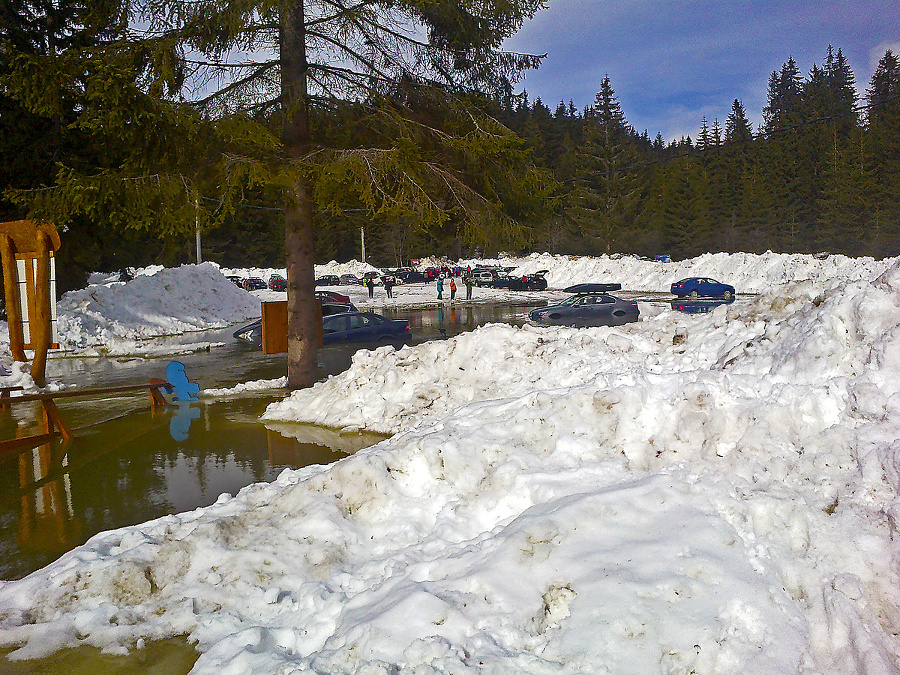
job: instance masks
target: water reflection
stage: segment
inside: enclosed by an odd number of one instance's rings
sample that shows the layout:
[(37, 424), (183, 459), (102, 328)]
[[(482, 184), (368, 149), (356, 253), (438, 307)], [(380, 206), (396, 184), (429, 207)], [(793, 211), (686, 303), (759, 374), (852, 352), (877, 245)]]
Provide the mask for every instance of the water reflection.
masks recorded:
[[(274, 480), (283, 469), (332, 462), (353, 451), (382, 440), (380, 435), (330, 432), (281, 434), (277, 429), (264, 427), (258, 419), (273, 396), (201, 403), (153, 412), (131, 400), (131, 412), (80, 431), (68, 446), (58, 440), (35, 447), (5, 452), (0, 458), (0, 579), (17, 579), (45, 565), (100, 531), (134, 524), (213, 503), (223, 493), (234, 494), (250, 483)], [(26, 422), (27, 414), (17, 409), (16, 418), (6, 413), (0, 424), (6, 430), (5, 437), (33, 435), (41, 429), (39, 415)], [(190, 414), (190, 433), (174, 439), (169, 427), (180, 412)], [(80, 409), (81, 418), (92, 416)]]
[(684, 299), (671, 300), (671, 306), (673, 310), (689, 314), (702, 314), (707, 313), (719, 306), (726, 304), (731, 304), (735, 301), (733, 297), (727, 300), (722, 298)]
[(506, 304), (462, 303), (411, 310), (400, 308), (385, 308), (383, 314), (389, 318), (408, 320), (416, 343), (442, 337), (451, 337), (463, 332), (472, 330), (489, 323), (506, 323), (514, 325), (523, 325), (527, 320), (529, 311), (537, 306), (543, 306), (543, 302), (530, 304)]

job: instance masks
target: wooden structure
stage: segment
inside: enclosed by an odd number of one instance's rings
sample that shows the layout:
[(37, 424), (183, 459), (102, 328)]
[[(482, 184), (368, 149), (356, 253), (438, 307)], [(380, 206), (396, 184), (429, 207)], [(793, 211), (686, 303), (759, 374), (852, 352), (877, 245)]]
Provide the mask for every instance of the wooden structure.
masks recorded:
[(288, 347), (287, 306), (287, 301), (262, 302), (262, 353), (267, 354), (274, 354), (287, 352)]
[(44, 386), (47, 354), (49, 349), (57, 346), (53, 336), (55, 320), (55, 264), (53, 253), (60, 248), (60, 238), (53, 223), (39, 223), (31, 221), (0, 222), (0, 258), (2, 262), (4, 286), (12, 356), (15, 361), (26, 362), (25, 349), (34, 350), (31, 371), (32, 378), (39, 388)]
[(151, 399), (151, 408), (155, 409), (166, 406), (167, 402), (160, 389), (168, 390), (171, 386), (166, 382), (158, 379), (145, 383), (112, 387), (81, 389), (11, 396), (2, 400), (4, 404), (20, 403), (32, 401), (40, 401), (43, 412), (43, 434), (17, 438), (0, 442), (0, 452), (21, 448), (34, 447), (47, 442), (57, 437), (61, 437), (67, 442), (73, 440), (76, 429), (72, 429), (63, 421), (54, 399), (94, 396), (112, 393), (124, 393), (145, 390), (149, 392)]
[[(267, 354), (274, 354), (288, 352), (288, 328), (287, 301), (267, 301), (262, 303), (262, 353)], [(321, 302), (317, 301), (316, 304), (318, 311), (316, 345), (321, 348), (323, 339), (322, 330)]]

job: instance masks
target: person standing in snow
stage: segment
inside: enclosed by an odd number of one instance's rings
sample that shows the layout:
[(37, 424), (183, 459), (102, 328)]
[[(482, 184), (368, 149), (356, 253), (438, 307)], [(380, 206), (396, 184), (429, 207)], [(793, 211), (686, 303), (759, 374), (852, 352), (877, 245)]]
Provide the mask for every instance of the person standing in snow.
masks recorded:
[(452, 277), (450, 280), (450, 286), (451, 300), (455, 299), (456, 292), (457, 290), (457, 286), (454, 279)]
[(384, 287), (388, 298), (393, 298), (392, 292), (393, 284), (393, 279), (390, 277), (384, 277)]
[(374, 286), (375, 286), (373, 277), (369, 277), (367, 281), (368, 295), (370, 299), (374, 299)]
[(464, 280), (466, 287), (466, 300), (472, 300), (473, 279), (471, 275), (467, 275)]
[(437, 281), (437, 299), (441, 300), (442, 298), (443, 286), (443, 278), (439, 277)]

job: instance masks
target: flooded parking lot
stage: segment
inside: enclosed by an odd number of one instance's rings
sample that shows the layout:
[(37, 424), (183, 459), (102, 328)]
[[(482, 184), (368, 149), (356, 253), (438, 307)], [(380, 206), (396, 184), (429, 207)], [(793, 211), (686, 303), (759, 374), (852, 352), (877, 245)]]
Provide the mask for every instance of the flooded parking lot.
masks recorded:
[[(70, 446), (59, 440), (36, 447), (7, 452), (0, 458), (0, 579), (17, 579), (45, 565), (100, 531), (120, 527), (211, 504), (224, 492), (233, 494), (250, 483), (273, 480), (283, 469), (328, 463), (382, 440), (378, 434), (342, 433), (324, 428), (297, 425), (265, 426), (258, 420), (268, 404), (285, 396), (286, 390), (272, 389), (254, 394), (199, 401), (190, 405), (153, 411), (147, 392), (59, 400), (61, 415), (70, 426), (79, 429)], [(232, 337), (233, 328), (183, 336), (172, 341), (223, 343), (219, 346), (173, 357), (185, 364), (187, 375), (204, 390), (232, 387), (240, 382), (277, 379), (286, 373), (285, 355), (266, 355)], [(48, 362), (48, 380), (69, 387), (107, 387), (165, 378), (165, 367), (172, 358), (105, 357), (89, 358), (54, 357)], [(511, 305), (472, 305), (383, 312), (410, 320), (414, 342), (448, 337), (490, 322), (523, 323), (528, 307)], [(18, 403), (0, 413), (2, 439), (41, 434), (42, 415), (40, 403)], [(319, 350), (321, 378), (346, 370), (356, 348), (345, 346)]]
[[(189, 406), (152, 411), (147, 392), (60, 401), (59, 408), (69, 426), (81, 428), (69, 447), (59, 441), (0, 455), (0, 579), (15, 579), (43, 566), (96, 533), (211, 504), (224, 492), (234, 493), (250, 483), (273, 480), (283, 469), (327, 463), (380, 441), (383, 437), (371, 434), (343, 433), (319, 427), (262, 425), (259, 418), (268, 404), (288, 393), (278, 388), (234, 397), (204, 399)], [(241, 382), (278, 379), (286, 373), (285, 355), (267, 355), (232, 337), (233, 328), (175, 338), (186, 343), (210, 342), (222, 345), (175, 357), (184, 364), (189, 378), (204, 390), (232, 387)], [(536, 304), (461, 303), (453, 306), (386, 309), (384, 315), (409, 320), (414, 343), (446, 338), (494, 321), (522, 325)], [(55, 357), (48, 362), (48, 380), (69, 387), (105, 387), (164, 378), (169, 358), (104, 357), (90, 358)], [(40, 403), (20, 403), (0, 412), (2, 438), (32, 435), (40, 431)], [(320, 349), (320, 377), (337, 374), (349, 366), (355, 346)], [(665, 304), (664, 298), (647, 298), (654, 303)]]

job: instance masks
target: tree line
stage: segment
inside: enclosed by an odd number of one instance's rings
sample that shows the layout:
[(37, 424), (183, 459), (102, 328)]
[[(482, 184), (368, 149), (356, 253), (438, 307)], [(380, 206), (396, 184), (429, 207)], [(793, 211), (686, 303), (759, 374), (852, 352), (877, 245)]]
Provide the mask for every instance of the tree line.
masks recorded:
[[(702, 118), (697, 135), (669, 142), (635, 130), (627, 121), (608, 77), (603, 80), (593, 103), (581, 110), (561, 100), (554, 110), (527, 95), (475, 87), (449, 97), (433, 96), (400, 77), (340, 105), (323, 96), (308, 111), (315, 147), (328, 148), (329, 164), (318, 171), (312, 188), (316, 259), (359, 257), (362, 231), (373, 263), (392, 266), (429, 253), (457, 256), (538, 250), (576, 254), (627, 253), (688, 257), (709, 251), (830, 252), (881, 257), (900, 253), (900, 65), (892, 51), (883, 55), (862, 99), (845, 56), (831, 47), (805, 78), (792, 58), (770, 76), (763, 124), (755, 131), (740, 100), (735, 99), (723, 122)], [(71, 0), (40, 6), (27, 0), (3, 0), (0, 105), (0, 139), (8, 157), (0, 166), (0, 218), (15, 218), (67, 208), (61, 288), (77, 286), (88, 271), (157, 262), (172, 264), (193, 260), (193, 227), (202, 227), (204, 257), (228, 265), (281, 265), (285, 255), (283, 191), (267, 166), (266, 141), (279, 132), (284, 120), (278, 105), (260, 105), (240, 128), (224, 113), (234, 98), (173, 107), (164, 88), (182, 86), (187, 74), (174, 70), (163, 78), (165, 52), (107, 49), (122, 42), (125, 17), (120, 3)], [(28, 72), (22, 56), (91, 52), (96, 55), (47, 72)]]
[(638, 133), (628, 122), (607, 76), (591, 105), (580, 111), (571, 103), (560, 102), (552, 112), (539, 98), (530, 104), (526, 98), (503, 101), (498, 117), (525, 139), (537, 165), (549, 168), (558, 182), (552, 216), (544, 225), (532, 247), (560, 253), (592, 254), (622, 252), (643, 254), (668, 253), (682, 258), (717, 251), (827, 252), (880, 257), (900, 255), (900, 65), (890, 50), (881, 58), (862, 99), (857, 94), (854, 74), (841, 50), (828, 49), (822, 64), (815, 64), (805, 79), (792, 57), (770, 76), (762, 126), (754, 130), (741, 101), (735, 99), (723, 121), (700, 119), (698, 135), (666, 143), (660, 134)]

